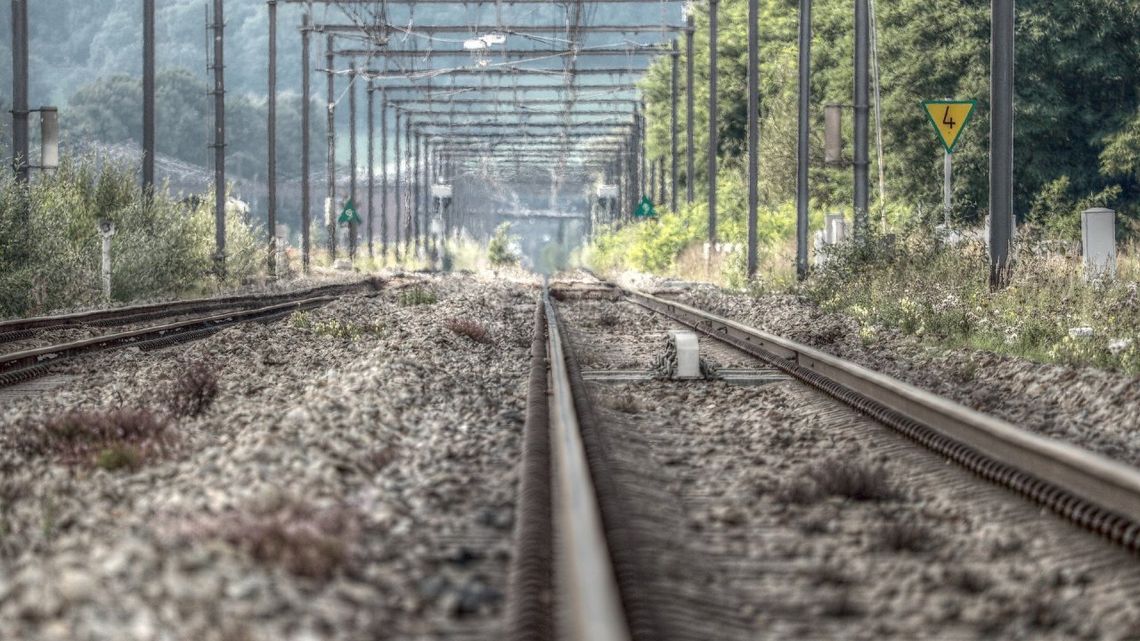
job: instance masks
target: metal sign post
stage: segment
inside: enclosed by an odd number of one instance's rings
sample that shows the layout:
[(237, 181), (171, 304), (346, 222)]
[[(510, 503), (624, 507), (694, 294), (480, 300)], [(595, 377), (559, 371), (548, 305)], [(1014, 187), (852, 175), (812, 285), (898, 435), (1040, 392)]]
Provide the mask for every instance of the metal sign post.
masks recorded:
[(1015, 0), (991, 0), (991, 62), (990, 203), (991, 221), (989, 243), (991, 274), (990, 283), (992, 288), (1004, 287), (1008, 277), (1010, 250), (1014, 235), (1013, 189), (1014, 161), (1014, 119), (1015, 29), (1016, 13)]
[(952, 153), (946, 152), (944, 156), (944, 176), (943, 195), (944, 225), (949, 229), (952, 206)]
[(810, 140), (810, 99), (811, 27), (811, 0), (800, 0), (799, 13), (799, 64), (797, 159), (797, 186), (796, 190), (797, 226), (797, 276), (801, 281), (808, 276), (809, 178)]
[(710, 261), (717, 248), (717, 165), (718, 137), (718, 40), (718, 0), (709, 0), (709, 32), (708, 131), (707, 168), (708, 193), (707, 197), (708, 209), (708, 240), (710, 248)]

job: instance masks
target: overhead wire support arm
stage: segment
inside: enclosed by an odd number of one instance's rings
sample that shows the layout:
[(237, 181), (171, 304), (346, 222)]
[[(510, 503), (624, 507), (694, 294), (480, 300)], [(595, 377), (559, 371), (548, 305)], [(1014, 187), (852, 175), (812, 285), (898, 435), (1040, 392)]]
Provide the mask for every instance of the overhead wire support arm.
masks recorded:
[[(361, 75), (374, 80), (387, 80), (394, 79), (415, 80), (419, 78), (433, 78), (442, 76), (465, 75), (479, 76), (484, 75), (523, 75), (532, 74), (546, 76), (562, 77), (595, 76), (599, 75), (616, 76), (641, 75), (645, 72), (645, 68), (632, 69), (626, 68), (597, 68), (579, 69), (571, 74), (555, 68), (525, 67), (508, 67), (482, 68), (462, 68), (446, 69), (418, 72), (414, 75), (406, 73), (387, 73), (370, 70), (360, 71)], [(329, 71), (337, 75), (346, 75), (347, 71)]]
[[(378, 0), (280, 0), (285, 4), (318, 4), (341, 5), (365, 4), (372, 5), (377, 4)], [(683, 4), (683, 0), (588, 0), (593, 4), (651, 4), (655, 5), (666, 4)], [(529, 4), (546, 5), (552, 4), (554, 0), (484, 0), (488, 4), (515, 5), (525, 5)], [(467, 5), (477, 3), (472, 0), (411, 0), (416, 5), (438, 4), (449, 5)], [(399, 2), (393, 0), (388, 4), (411, 4), (408, 2)]]
[[(438, 85), (430, 83), (415, 83), (406, 85), (386, 84), (380, 85), (390, 92), (397, 91), (433, 92), (447, 95), (438, 100), (442, 101), (460, 93), (471, 94), (490, 92), (500, 92), (509, 90), (518, 93), (526, 93), (538, 91), (549, 93), (563, 93), (568, 91), (565, 83), (551, 84), (532, 84), (511, 86), (507, 85), (461, 84)], [(595, 92), (618, 93), (639, 92), (638, 86), (634, 83), (623, 83), (608, 84), (573, 84), (570, 90)], [(554, 79), (548, 75), (532, 78), (536, 80)]]
[[(669, 56), (678, 55), (656, 45), (641, 45), (631, 48), (612, 48), (560, 50), (546, 49), (516, 49), (496, 50), (492, 51), (494, 58), (507, 57), (531, 57), (551, 59), (558, 57), (635, 56)], [(335, 52), (337, 56), (352, 57), (360, 57), (381, 55), (393, 58), (403, 57), (420, 59), (434, 57), (471, 57), (472, 51), (464, 49), (397, 50), (381, 48), (379, 49), (340, 49)]]
[[(346, 34), (359, 33), (371, 36), (381, 34), (385, 37), (395, 34), (416, 34), (428, 36), (438, 34), (467, 34), (473, 31), (483, 31), (489, 33), (499, 33), (507, 35), (544, 34), (565, 34), (564, 26), (541, 25), (418, 25), (411, 29), (391, 24), (370, 25), (348, 24), (322, 24), (312, 27), (316, 31), (321, 33)], [(603, 24), (589, 26), (590, 33), (658, 33), (683, 32), (690, 28), (686, 25), (658, 24), (654, 25), (634, 24)]]
[(399, 110), (418, 116), (428, 116), (432, 115), (441, 116), (467, 115), (490, 116), (511, 116), (521, 118), (532, 118), (555, 117), (559, 118), (578, 117), (617, 116), (628, 116), (631, 112), (620, 110), (595, 110), (562, 112), (546, 111), (522, 111), (502, 110), (468, 109), (441, 111), (422, 108), (398, 107)]
[[(456, 106), (461, 105), (517, 107), (527, 107), (535, 105), (566, 105), (566, 99), (536, 99), (516, 101), (512, 100), (490, 99), (455, 99), (445, 98), (441, 99), (423, 98), (416, 97), (391, 101), (397, 105), (423, 105)], [(577, 99), (575, 105), (605, 105), (633, 107), (641, 101), (637, 99)], [(558, 113), (563, 112), (549, 109), (526, 109), (527, 113), (535, 114)], [(600, 113), (586, 109), (581, 113)], [(449, 112), (435, 112), (445, 114)]]

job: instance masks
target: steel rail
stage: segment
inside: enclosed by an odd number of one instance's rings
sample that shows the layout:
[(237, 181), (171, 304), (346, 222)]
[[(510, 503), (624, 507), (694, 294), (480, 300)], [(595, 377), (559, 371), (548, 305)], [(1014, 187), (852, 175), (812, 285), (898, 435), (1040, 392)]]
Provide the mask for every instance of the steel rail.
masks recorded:
[(798, 343), (686, 305), (628, 288), (621, 289), (633, 302), (761, 358), (790, 375), (826, 393), (985, 478), (1025, 496), (1069, 520), (1135, 552), (1140, 552), (1140, 470), (1078, 447), (1020, 429), (1011, 423), (986, 415), (893, 378)]
[(531, 350), (530, 373), (528, 383), (527, 408), (520, 464), (516, 527), (514, 533), (514, 551), (510, 561), (504, 630), (507, 641), (547, 641), (554, 636), (554, 618), (551, 611), (553, 584), (553, 547), (551, 467), (546, 336), (546, 319), (544, 303), (540, 301), (536, 308)]
[(605, 535), (598, 498), (587, 460), (562, 340), (553, 306), (548, 294), (544, 294), (542, 304), (545, 310), (550, 393), (549, 398), (550, 431), (555, 508), (553, 512), (559, 547), (555, 551), (558, 574), (566, 583), (565, 600), (571, 614), (565, 622), (570, 638), (582, 641), (629, 641), (629, 632)]
[(12, 385), (46, 374), (51, 367), (83, 354), (134, 346), (143, 349), (156, 349), (176, 343), (205, 337), (230, 326), (246, 322), (264, 322), (278, 319), (294, 312), (314, 308), (338, 299), (335, 294), (298, 299), (254, 309), (229, 312), (162, 325), (94, 337), (73, 342), (0, 355), (0, 387)]
[(223, 313), (151, 327), (98, 336), (62, 344), (48, 346), (0, 355), (0, 373), (7, 373), (13, 370), (50, 361), (59, 362), (76, 354), (101, 350), (136, 343), (143, 340), (203, 327), (250, 320), (275, 315), (281, 312), (305, 309), (335, 300), (335, 296), (318, 296), (254, 309)]
[(346, 293), (363, 288), (377, 290), (381, 284), (373, 278), (355, 283), (328, 285), (293, 292), (194, 299), (136, 305), (56, 315), (13, 319), (0, 321), (0, 343), (30, 338), (40, 331), (52, 329), (62, 329), (86, 326), (114, 326), (192, 313), (255, 306), (264, 306), (272, 303), (311, 297)]

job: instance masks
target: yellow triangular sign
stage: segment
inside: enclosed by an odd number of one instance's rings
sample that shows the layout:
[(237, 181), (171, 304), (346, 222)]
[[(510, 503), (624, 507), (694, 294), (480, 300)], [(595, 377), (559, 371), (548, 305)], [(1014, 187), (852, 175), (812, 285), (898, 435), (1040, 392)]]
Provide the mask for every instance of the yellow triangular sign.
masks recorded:
[(935, 129), (944, 145), (947, 153), (953, 153), (962, 132), (970, 120), (976, 105), (976, 101), (970, 100), (938, 100), (922, 102), (922, 105), (930, 122)]

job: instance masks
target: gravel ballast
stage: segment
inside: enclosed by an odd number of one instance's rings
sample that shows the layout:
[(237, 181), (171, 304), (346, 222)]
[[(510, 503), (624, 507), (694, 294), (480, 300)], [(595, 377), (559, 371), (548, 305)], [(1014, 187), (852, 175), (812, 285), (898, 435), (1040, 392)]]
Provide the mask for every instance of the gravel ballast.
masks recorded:
[[(3, 639), (167, 639), (206, 640), (495, 638), (510, 551), (517, 457), (525, 406), (528, 357), (536, 292), (532, 284), (509, 284), (455, 277), (393, 278), (377, 297), (349, 297), (279, 323), (240, 325), (204, 340), (153, 352), (129, 350), (82, 359), (64, 366), (75, 378), (49, 395), (32, 395), (5, 405), (0, 414), (0, 626)], [(69, 431), (48, 431), (49, 440), (33, 436), (74, 409), (113, 423), (128, 412), (147, 411), (162, 425), (163, 437), (110, 457), (101, 440), (95, 453), (75, 447)], [(217, 396), (195, 417), (193, 404), (171, 402), (173, 391), (198, 362), (217, 373)], [(56, 451), (61, 438), (72, 449)]]
[(851, 361), (1010, 422), (1019, 427), (1074, 444), (1131, 465), (1140, 465), (1140, 379), (1091, 367), (1077, 367), (1039, 363), (986, 351), (966, 348), (947, 349), (892, 330), (862, 332), (859, 323), (844, 315), (825, 312), (802, 296), (786, 295), (747, 296), (701, 285), (676, 288), (668, 282), (639, 278), (628, 282), (642, 290), (656, 289), (655, 293), (810, 346)]
[[(828, 397), (786, 378), (745, 386), (716, 381), (588, 382), (611, 458), (629, 502), (628, 520), (649, 542), (648, 558), (658, 582), (670, 639), (1129, 639), (1140, 631), (1140, 567), (1132, 556), (945, 461)], [(597, 370), (647, 369), (659, 354), (670, 324), (633, 305), (569, 300), (561, 305), (573, 348), (581, 357), (587, 380)], [(701, 348), (729, 366), (765, 369), (761, 363), (737, 352)]]

